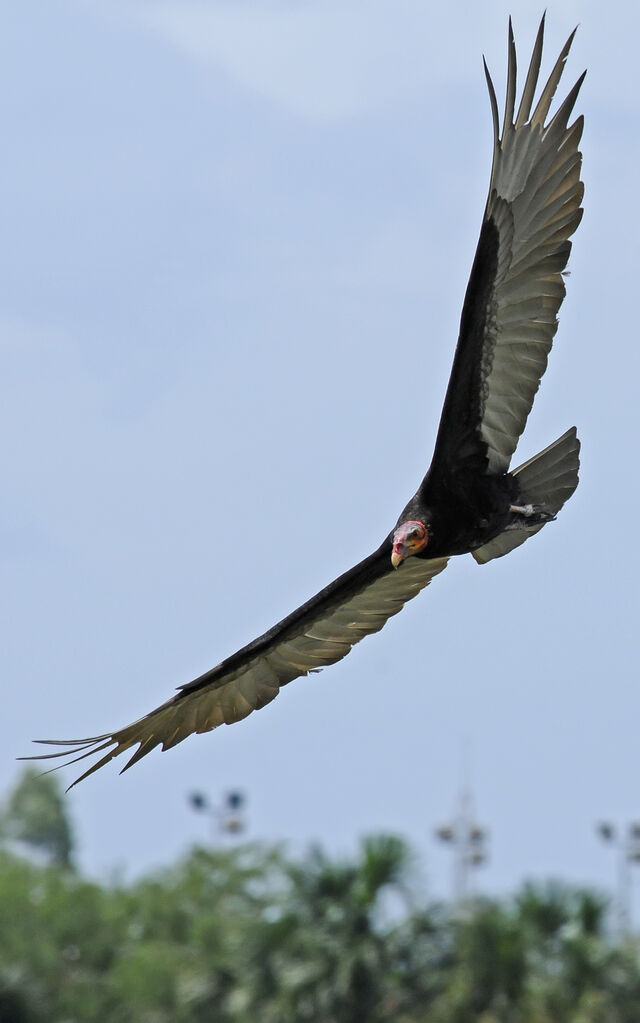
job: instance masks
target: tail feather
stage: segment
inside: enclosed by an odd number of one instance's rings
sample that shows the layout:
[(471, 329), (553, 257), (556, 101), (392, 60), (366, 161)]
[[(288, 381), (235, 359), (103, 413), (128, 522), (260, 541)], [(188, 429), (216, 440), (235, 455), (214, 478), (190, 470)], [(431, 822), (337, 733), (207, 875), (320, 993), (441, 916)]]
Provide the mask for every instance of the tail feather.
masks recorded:
[(555, 515), (560, 511), (564, 504), (573, 494), (578, 484), (579, 455), (580, 445), (575, 427), (572, 427), (552, 444), (513, 471), (514, 475), (519, 483), (520, 493), (519, 499), (522, 503), (543, 504)]
[[(558, 439), (512, 472), (519, 485), (518, 501), (523, 504), (532, 504), (555, 516), (574, 492), (578, 484), (579, 455), (580, 445), (574, 426)], [(544, 527), (545, 523), (538, 523), (534, 525), (505, 531), (472, 553), (476, 561), (481, 564), (502, 556), (519, 546)]]

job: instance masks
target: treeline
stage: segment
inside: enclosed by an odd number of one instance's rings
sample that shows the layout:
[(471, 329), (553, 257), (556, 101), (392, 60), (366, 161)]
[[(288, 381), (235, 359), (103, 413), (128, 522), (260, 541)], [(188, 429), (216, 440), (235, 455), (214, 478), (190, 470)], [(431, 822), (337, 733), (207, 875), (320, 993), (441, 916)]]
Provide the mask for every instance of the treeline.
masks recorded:
[[(317, 848), (294, 860), (281, 849), (250, 845), (224, 850), (195, 849), (177, 865), (130, 884), (101, 884), (84, 879), (72, 867), (72, 838), (54, 782), (27, 776), (8, 801), (3, 815), (5, 848), (0, 854), (0, 1022), (5, 1023), (282, 1023), (574, 1023), (637, 1023), (640, 1019), (640, 957), (637, 942), (611, 943), (604, 934), (604, 901), (592, 892), (558, 885), (528, 886), (509, 900), (482, 900), (461, 917), (445, 906), (424, 904), (414, 892), (411, 854), (401, 839), (389, 835), (365, 839), (354, 858), (337, 861)], [(48, 839), (36, 819), (49, 800)]]

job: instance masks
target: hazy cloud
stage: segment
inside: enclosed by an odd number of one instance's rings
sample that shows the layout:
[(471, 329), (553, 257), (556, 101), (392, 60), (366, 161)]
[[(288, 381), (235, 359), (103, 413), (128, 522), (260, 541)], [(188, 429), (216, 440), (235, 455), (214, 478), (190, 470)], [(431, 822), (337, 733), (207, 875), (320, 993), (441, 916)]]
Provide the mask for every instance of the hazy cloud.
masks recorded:
[[(325, 4), (259, 3), (162, 3), (129, 5), (128, 10), (140, 22), (201, 63), (217, 67), (243, 87), (300, 116), (322, 119), (340, 119), (362, 114), (383, 104), (424, 95), (430, 84), (446, 77), (446, 49), (437, 44), (449, 19), (417, 0), (402, 0), (394, 5), (391, 19), (389, 2), (345, 3), (334, 0)], [(471, 34), (460, 40), (477, 70), (479, 55)], [(460, 82), (460, 68), (469, 65), (464, 58), (452, 72)], [(470, 21), (482, 20), (472, 7), (469, 12)]]

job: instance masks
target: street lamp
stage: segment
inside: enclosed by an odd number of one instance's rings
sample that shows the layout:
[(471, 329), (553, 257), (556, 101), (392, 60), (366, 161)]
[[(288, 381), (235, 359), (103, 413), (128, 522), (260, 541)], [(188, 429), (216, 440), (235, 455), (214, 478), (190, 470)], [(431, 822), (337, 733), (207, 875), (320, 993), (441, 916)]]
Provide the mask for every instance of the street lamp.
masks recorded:
[(212, 823), (213, 834), (221, 834), (238, 835), (246, 829), (246, 819), (244, 813), (246, 798), (243, 792), (236, 790), (226, 792), (220, 805), (213, 805), (204, 793), (196, 791), (189, 794), (188, 800), (194, 811), (207, 815)]
[(436, 838), (451, 847), (453, 854), (453, 897), (456, 908), (461, 911), (466, 907), (471, 893), (471, 872), (484, 864), (488, 857), (487, 847), (488, 839), (488, 831), (474, 821), (471, 790), (465, 787), (459, 794), (457, 812), (453, 821), (437, 828), (435, 834)]
[(607, 821), (601, 821), (596, 826), (597, 833), (602, 840), (613, 847), (617, 853), (617, 880), (616, 903), (618, 927), (619, 934), (624, 937), (629, 934), (631, 927), (631, 865), (640, 862), (640, 822), (631, 822), (626, 829), (618, 830), (615, 825)]

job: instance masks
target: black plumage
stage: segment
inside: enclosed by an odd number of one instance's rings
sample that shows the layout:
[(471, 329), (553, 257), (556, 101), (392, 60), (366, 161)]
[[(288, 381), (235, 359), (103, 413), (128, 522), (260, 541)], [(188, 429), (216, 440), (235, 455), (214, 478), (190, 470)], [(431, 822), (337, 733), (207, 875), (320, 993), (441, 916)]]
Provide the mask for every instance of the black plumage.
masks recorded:
[(377, 631), (445, 567), (450, 556), (471, 552), (479, 564), (508, 553), (551, 521), (577, 486), (579, 445), (574, 427), (521, 467), (510, 471), (510, 461), (529, 414), (557, 327), (557, 313), (565, 293), (563, 274), (571, 248), (569, 239), (580, 221), (583, 187), (580, 178), (582, 117), (568, 124), (582, 80), (578, 81), (549, 121), (548, 114), (574, 34), (568, 39), (532, 112), (542, 53), (544, 18), (537, 36), (519, 107), (515, 112), (516, 56), (511, 25), (505, 111), (501, 136), (495, 91), (487, 71), (494, 130), (493, 162), (488, 199), (462, 313), (459, 337), (430, 469), (379, 548), (261, 636), (176, 692), (166, 703), (125, 728), (93, 738), (53, 743), (63, 748), (43, 757), (68, 757), (70, 762), (99, 755), (78, 781), (134, 746), (127, 768), (160, 744), (166, 750), (191, 734), (238, 721), (273, 700), (283, 684), (341, 659), (363, 636)]

